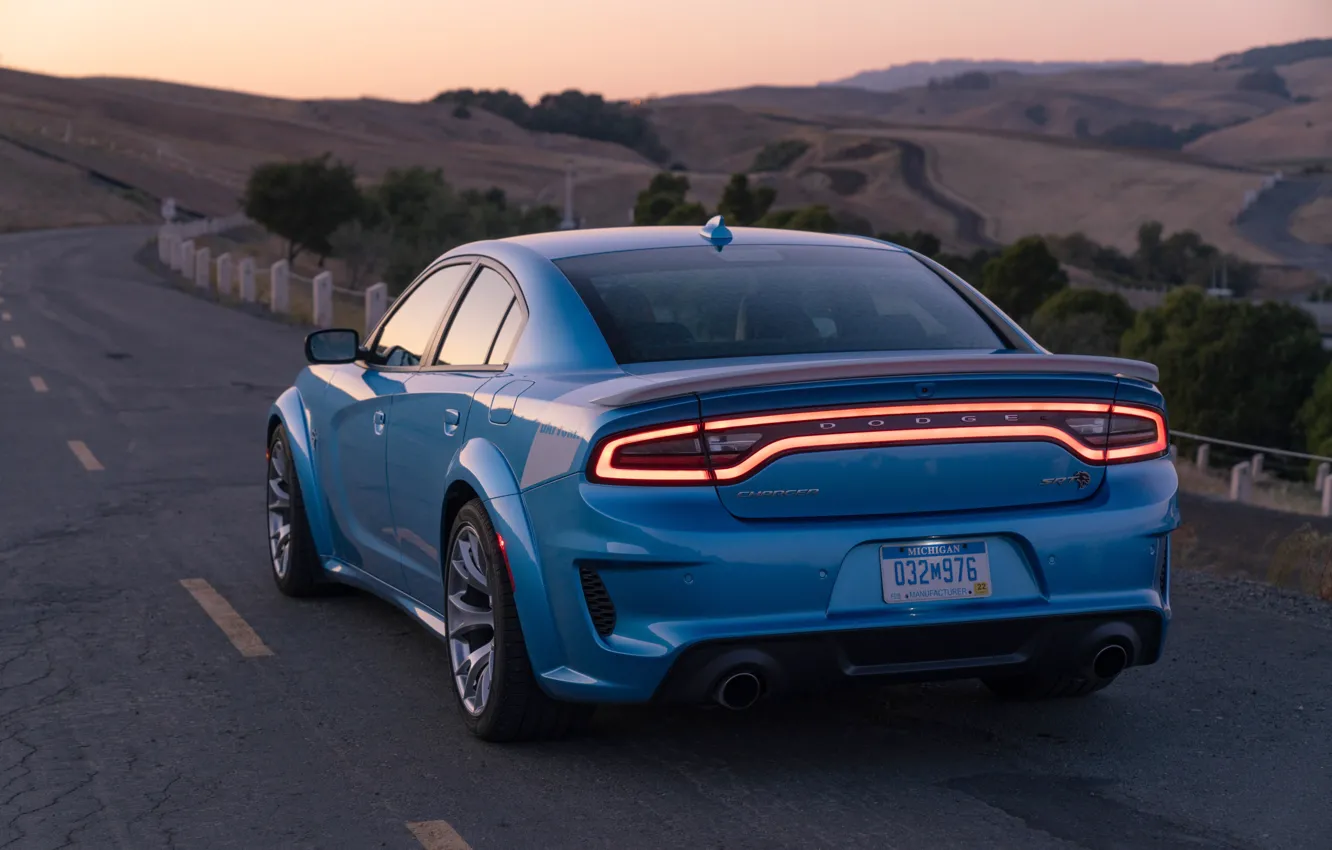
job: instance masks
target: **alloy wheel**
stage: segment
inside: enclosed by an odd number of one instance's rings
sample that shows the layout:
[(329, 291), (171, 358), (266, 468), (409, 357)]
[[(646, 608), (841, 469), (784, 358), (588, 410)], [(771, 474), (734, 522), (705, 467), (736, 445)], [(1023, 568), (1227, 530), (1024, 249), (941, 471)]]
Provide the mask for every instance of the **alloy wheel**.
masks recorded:
[(482, 713), (490, 697), (494, 663), (495, 631), (493, 598), (489, 586), (487, 556), (476, 529), (469, 523), (459, 529), (449, 555), (446, 588), (446, 608), (449, 654), (455, 686), (465, 709), (474, 716)]
[(272, 446), (269, 461), (267, 503), (270, 555), (272, 566), (277, 577), (284, 580), (289, 570), (291, 554), (291, 508), (290, 489), (287, 477), (287, 455), (284, 442), (278, 440)]

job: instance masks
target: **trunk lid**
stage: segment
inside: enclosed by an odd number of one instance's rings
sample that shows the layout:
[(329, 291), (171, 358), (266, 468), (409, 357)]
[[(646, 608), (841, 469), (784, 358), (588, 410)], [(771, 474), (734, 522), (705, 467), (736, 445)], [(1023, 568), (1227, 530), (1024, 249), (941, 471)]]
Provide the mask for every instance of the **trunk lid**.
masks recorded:
[(717, 491), (722, 503), (735, 516), (748, 519), (811, 518), (909, 514), (1022, 507), (1074, 502), (1094, 496), (1104, 478), (1104, 466), (1095, 455), (1105, 448), (1109, 414), (1119, 380), (1115, 376), (1087, 374), (969, 375), (881, 378), (797, 385), (742, 388), (700, 393), (701, 411), (718, 480)]

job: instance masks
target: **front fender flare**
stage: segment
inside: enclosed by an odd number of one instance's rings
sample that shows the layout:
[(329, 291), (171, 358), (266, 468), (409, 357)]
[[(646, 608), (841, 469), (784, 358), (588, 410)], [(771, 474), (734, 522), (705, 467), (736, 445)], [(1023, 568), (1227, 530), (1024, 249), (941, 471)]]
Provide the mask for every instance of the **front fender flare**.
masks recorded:
[(296, 387), (290, 387), (280, 395), (270, 410), (270, 423), (275, 419), (285, 430), (311, 533), (318, 553), (323, 557), (329, 556), (333, 551), (327, 503), (315, 470), (308, 409)]

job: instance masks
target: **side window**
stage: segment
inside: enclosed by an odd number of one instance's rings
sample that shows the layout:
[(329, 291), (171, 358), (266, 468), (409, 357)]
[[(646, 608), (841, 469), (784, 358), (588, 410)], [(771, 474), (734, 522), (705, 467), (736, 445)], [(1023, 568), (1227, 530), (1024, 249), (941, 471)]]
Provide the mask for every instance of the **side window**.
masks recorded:
[(442, 268), (420, 283), (396, 309), (384, 327), (374, 345), (375, 363), (388, 366), (411, 366), (418, 365), (444, 313), (460, 287), (471, 264), (463, 263)]
[[(483, 268), (465, 295), (451, 322), (436, 362), (440, 365), (473, 366), (503, 361), (493, 361), (492, 356), (498, 352), (497, 338), (510, 313), (519, 313), (514, 292), (504, 277), (492, 269)], [(510, 346), (517, 333), (516, 327), (504, 329)], [(498, 353), (506, 359), (508, 354), (506, 350)]]

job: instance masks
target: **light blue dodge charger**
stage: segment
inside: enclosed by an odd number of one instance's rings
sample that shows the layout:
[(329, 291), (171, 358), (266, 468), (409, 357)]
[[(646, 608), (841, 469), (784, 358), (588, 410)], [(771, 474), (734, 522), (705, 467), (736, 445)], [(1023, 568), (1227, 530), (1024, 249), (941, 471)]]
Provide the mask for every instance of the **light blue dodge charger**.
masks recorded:
[(272, 571), (282, 593), (306, 596), (328, 581), (355, 585), (392, 601), (446, 642), (453, 690), (468, 728), (489, 741), (561, 735), (599, 703), (710, 702), (741, 710), (770, 695), (847, 683), (976, 677), (1002, 698), (1083, 696), (1160, 657), (1169, 620), (1170, 533), (1178, 526), (1177, 485), (1155, 366), (1130, 360), (1049, 354), (968, 284), (927, 258), (872, 238), (728, 227), (716, 218), (706, 226), (570, 231), (467, 244), (439, 258), (408, 287), (365, 342), (352, 330), (318, 330), (306, 339), (308, 366), (273, 406), (269, 420), (267, 509)]

